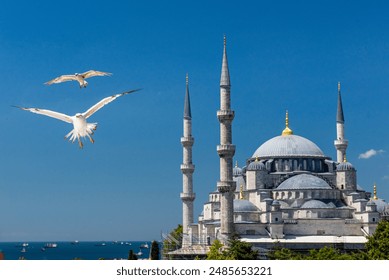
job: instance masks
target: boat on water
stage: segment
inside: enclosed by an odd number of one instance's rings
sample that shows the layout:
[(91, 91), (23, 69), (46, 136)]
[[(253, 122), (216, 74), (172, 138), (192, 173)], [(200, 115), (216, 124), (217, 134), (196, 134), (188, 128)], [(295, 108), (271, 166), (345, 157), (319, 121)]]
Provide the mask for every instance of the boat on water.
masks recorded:
[(57, 248), (58, 246), (58, 244), (56, 243), (46, 243), (44, 246), (44, 248)]
[(135, 254), (138, 256), (142, 256), (143, 254), (143, 252), (139, 251), (139, 252)]
[(20, 252), (23, 253), (27, 252), (26, 247), (23, 247)]
[(145, 249), (149, 248), (149, 245), (146, 243), (144, 243), (140, 245), (140, 248), (144, 248)]
[(71, 242), (72, 245), (76, 245), (79, 244), (79, 241), (77, 240)]
[(24, 247), (22, 248), (27, 247), (29, 246), (29, 243), (25, 243), (27, 242), (20, 244), (19, 244), (14, 247)]
[(96, 246), (106, 246), (106, 243), (104, 242), (100, 243), (94, 245)]

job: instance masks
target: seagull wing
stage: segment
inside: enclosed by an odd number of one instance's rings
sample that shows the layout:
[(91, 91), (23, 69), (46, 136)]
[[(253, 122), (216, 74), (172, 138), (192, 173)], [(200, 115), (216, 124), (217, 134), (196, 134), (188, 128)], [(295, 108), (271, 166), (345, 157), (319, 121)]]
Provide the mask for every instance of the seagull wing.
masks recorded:
[(111, 73), (106, 72), (91, 70), (88, 71), (81, 74), (84, 78), (84, 79), (89, 78), (95, 76), (110, 76), (113, 74)]
[(73, 123), (72, 118), (69, 116), (65, 114), (64, 114), (49, 110), (36, 108), (28, 108), (16, 106), (13, 106), (23, 110), (32, 112), (33, 113), (44, 115), (57, 119), (61, 120), (68, 123)]
[(74, 75), (62, 75), (47, 82), (44, 84), (50, 85), (54, 83), (59, 83), (64, 82), (77, 80), (76, 76)]
[(134, 89), (136, 90), (132, 90), (118, 94), (107, 97), (103, 99), (94, 105), (85, 112), (82, 114), (86, 119), (88, 118), (96, 112), (103, 107), (116, 99), (121, 96), (135, 92), (141, 89)]

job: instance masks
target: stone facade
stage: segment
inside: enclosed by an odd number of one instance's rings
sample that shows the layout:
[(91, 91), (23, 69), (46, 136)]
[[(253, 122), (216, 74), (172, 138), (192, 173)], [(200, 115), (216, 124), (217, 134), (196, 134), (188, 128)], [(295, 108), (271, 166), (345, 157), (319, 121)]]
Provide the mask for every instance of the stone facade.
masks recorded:
[[(226, 52), (226, 44), (224, 44), (221, 81), (220, 86), (220, 110), (216, 112), (220, 123), (220, 144), (216, 149), (220, 159), (220, 179), (217, 183), (217, 190), (210, 193), (208, 201), (204, 203), (203, 210), (196, 223), (185, 223), (183, 248), (177, 255), (190, 250), (192, 255), (206, 251), (215, 239), (224, 241), (234, 233), (238, 234), (243, 241), (249, 242), (259, 248), (271, 248), (277, 241), (292, 249), (303, 250), (336, 244), (350, 250), (363, 248), (367, 236), (373, 233), (379, 221), (388, 209), (388, 204), (367, 192), (357, 185), (357, 171), (346, 159), (346, 150), (348, 142), (344, 137), (344, 118), (339, 83), (338, 88), (338, 104), (335, 147), (337, 151), (337, 161), (325, 155), (315, 143), (301, 136), (295, 135), (289, 125), (288, 112), (285, 121), (286, 126), (279, 136), (275, 136), (262, 144), (247, 160), (244, 166), (240, 168), (236, 163), (234, 168), (232, 162), (236, 147), (232, 143), (232, 121), (235, 113), (231, 109), (230, 82)], [(184, 151), (184, 164), (191, 164), (191, 158), (186, 160)], [(184, 185), (189, 185), (188, 180), (184, 178)], [(192, 146), (183, 144), (187, 149)], [(184, 209), (184, 216), (188, 216)], [(184, 133), (184, 137), (190, 136)]]

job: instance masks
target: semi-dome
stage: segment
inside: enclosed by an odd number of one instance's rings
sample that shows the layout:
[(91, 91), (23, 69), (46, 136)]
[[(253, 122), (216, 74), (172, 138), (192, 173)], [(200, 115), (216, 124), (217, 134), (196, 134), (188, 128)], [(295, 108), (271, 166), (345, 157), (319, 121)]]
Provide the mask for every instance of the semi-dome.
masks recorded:
[(237, 199), (233, 201), (234, 205), (234, 212), (256, 212), (259, 210), (254, 204), (247, 200), (243, 199)]
[(316, 209), (321, 208), (332, 208), (336, 207), (332, 204), (328, 205), (322, 201), (318, 200), (310, 200), (301, 205), (301, 208), (309, 209), (316, 208)]
[(355, 169), (351, 163), (347, 162), (343, 162), (339, 164), (338, 164), (336, 168), (338, 171), (342, 171), (353, 170)]
[(261, 162), (257, 160), (256, 160), (252, 162), (248, 165), (247, 170), (250, 171), (255, 171), (266, 170), (266, 169), (265, 165)]
[(242, 168), (238, 167), (237, 165), (237, 163), (233, 169), (233, 176), (241, 176), (242, 174)]
[(286, 180), (280, 184), (277, 188), (277, 190), (290, 190), (309, 189), (332, 189), (327, 182), (320, 178), (316, 176), (308, 174), (299, 174), (301, 175), (296, 175)]
[(252, 157), (262, 159), (266, 158), (289, 157), (318, 157), (323, 158), (325, 156), (321, 150), (316, 144), (309, 140), (303, 137), (296, 135), (280, 135), (282, 136), (277, 136), (267, 141), (260, 146), (255, 152)]
[(389, 205), (385, 200), (377, 198), (378, 199), (372, 201), (377, 205), (377, 211), (381, 213), (385, 211), (386, 207), (388, 207)]

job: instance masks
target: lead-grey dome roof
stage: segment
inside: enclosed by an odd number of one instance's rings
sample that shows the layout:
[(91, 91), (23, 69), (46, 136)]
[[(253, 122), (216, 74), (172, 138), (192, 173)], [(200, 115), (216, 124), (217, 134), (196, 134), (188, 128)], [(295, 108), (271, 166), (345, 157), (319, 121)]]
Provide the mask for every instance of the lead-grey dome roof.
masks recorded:
[(255, 171), (266, 170), (265, 165), (261, 162), (256, 160), (252, 162), (248, 165), (247, 170), (250, 171)]
[(336, 169), (340, 171), (353, 170), (355, 169), (351, 163), (347, 162), (343, 162), (339, 164), (338, 164), (336, 168)]
[(236, 165), (233, 169), (233, 176), (241, 176), (242, 174), (242, 168), (241, 168)]
[(319, 157), (323, 158), (325, 156), (321, 150), (316, 144), (309, 140), (303, 137), (296, 135), (281, 135), (283, 136), (278, 136), (271, 139), (262, 144), (255, 152), (252, 157), (253, 158), (257, 157), (261, 159), (265, 158), (284, 157)]
[(301, 205), (301, 208), (310, 208), (308, 209), (317, 208), (334, 208), (336, 207), (332, 204), (329, 204), (329, 205), (319, 200), (310, 200)]
[(241, 199), (237, 199), (233, 201), (234, 205), (234, 212), (256, 212), (259, 210), (254, 204), (247, 200)]
[(332, 189), (327, 182), (320, 178), (316, 176), (308, 174), (299, 174), (301, 175), (296, 175), (282, 182), (276, 189), (277, 190), (289, 190), (310, 189)]

